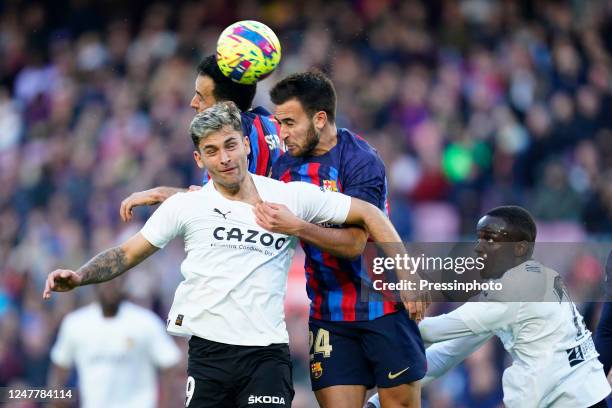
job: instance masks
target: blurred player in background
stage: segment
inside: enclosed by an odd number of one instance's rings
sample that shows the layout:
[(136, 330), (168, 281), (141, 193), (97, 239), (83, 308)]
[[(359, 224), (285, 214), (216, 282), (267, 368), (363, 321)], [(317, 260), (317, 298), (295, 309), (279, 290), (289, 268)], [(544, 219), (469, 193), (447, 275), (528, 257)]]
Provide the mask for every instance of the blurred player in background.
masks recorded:
[[(272, 165), (284, 151), (278, 137), (278, 124), (264, 107), (251, 107), (257, 88), (256, 84), (250, 85), (238, 84), (222, 74), (219, 69), (214, 55), (210, 55), (202, 60), (198, 66), (194, 92), (190, 105), (198, 114), (218, 102), (231, 101), (235, 103), (241, 111), (242, 127), (244, 135), (248, 137), (251, 149), (248, 155), (248, 169), (251, 173), (266, 176), (270, 175)], [(133, 193), (122, 202), (120, 212), (122, 219), (127, 222), (131, 217), (133, 208), (142, 205), (154, 205), (164, 201), (172, 195), (185, 190), (181, 188), (160, 186), (145, 191)], [(208, 176), (204, 174), (204, 182), (208, 181)]]
[(119, 276), (163, 247), (178, 234), (184, 237), (187, 256), (181, 267), (185, 280), (180, 283), (168, 318), (168, 330), (175, 335), (190, 336), (187, 393), (187, 407), (265, 407), (290, 406), (293, 395), (287, 333), (284, 320), (284, 297), (288, 272), (297, 239), (286, 235), (268, 232), (260, 225), (275, 220), (275, 211), (288, 209), (307, 222), (342, 224), (356, 224), (368, 230), (376, 242), (401, 243), (401, 239), (390, 222), (381, 211), (372, 205), (336, 192), (325, 191), (306, 183), (284, 183), (261, 176), (249, 174), (247, 170), (248, 140), (242, 133), (239, 110), (232, 102), (223, 102), (208, 109), (194, 117), (190, 130), (196, 149), (194, 156), (199, 167), (208, 169), (213, 181), (199, 191), (177, 194), (163, 203), (139, 232), (122, 245), (100, 253), (77, 271), (58, 270), (49, 274), (44, 294), (48, 299), (53, 291), (66, 291), (82, 285), (102, 282)]
[[(145, 408), (149, 407), (168, 406), (170, 377), (174, 373), (182, 355), (173, 340), (166, 332), (163, 322), (151, 311), (125, 300), (121, 278), (96, 286), (98, 301), (68, 314), (62, 322), (56, 342), (51, 351), (52, 368), (49, 375), (49, 387), (62, 388), (66, 386), (72, 367), (76, 368), (81, 406), (86, 408), (121, 407)], [(160, 380), (162, 401), (158, 401), (158, 380), (156, 370), (160, 370)]]
[[(588, 407), (607, 408), (605, 399), (611, 390), (597, 356), (591, 335), (575, 305), (570, 299), (557, 272), (547, 268), (531, 258), (536, 237), (536, 226), (530, 214), (519, 206), (503, 206), (491, 210), (478, 221), (476, 253), (485, 259), (485, 268), (482, 272), (483, 278), (500, 282), (504, 290), (483, 292), (476, 302), (468, 302), (450, 313), (425, 319), (419, 325), (424, 341), (432, 346), (427, 349), (428, 370), (424, 385), (443, 375), (494, 336), (498, 336), (515, 361), (503, 374), (504, 405), (509, 408), (545, 407), (565, 408)], [(544, 301), (516, 301), (526, 290), (535, 295), (542, 292)], [(369, 405), (379, 408), (378, 395), (370, 398)]]
[[(420, 386), (418, 380), (425, 375), (425, 356), (423, 344), (415, 321), (411, 320), (401, 304), (385, 300), (368, 299), (361, 287), (370, 287), (368, 272), (362, 268), (361, 256), (369, 234), (360, 227), (329, 228), (325, 234), (285, 212), (285, 217), (277, 217), (276, 224), (266, 226), (274, 232), (290, 232), (300, 238), (306, 255), (305, 265), (308, 295), (311, 301), (309, 328), (311, 364), (311, 384), (320, 405), (325, 408), (350, 408), (363, 406), (367, 389), (378, 385), (384, 407), (420, 407)], [(371, 203), (383, 211), (387, 211), (387, 196), (385, 167), (377, 152), (363, 139), (347, 129), (336, 127), (336, 92), (330, 80), (320, 72), (305, 72), (292, 75), (278, 82), (271, 91), (272, 101), (276, 104), (275, 115), (280, 124), (280, 135), (288, 151), (273, 166), (272, 177), (286, 182), (293, 181), (308, 182), (328, 191), (338, 191)], [(406, 302), (412, 319), (421, 320), (424, 313), (424, 303)]]

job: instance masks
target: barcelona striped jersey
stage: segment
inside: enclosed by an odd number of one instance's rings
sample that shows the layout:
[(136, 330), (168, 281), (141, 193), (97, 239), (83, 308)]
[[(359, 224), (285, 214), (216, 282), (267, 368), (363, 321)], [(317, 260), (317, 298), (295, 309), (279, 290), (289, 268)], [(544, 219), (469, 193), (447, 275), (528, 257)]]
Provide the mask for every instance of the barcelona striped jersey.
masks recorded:
[[(320, 156), (294, 157), (289, 154), (282, 155), (272, 167), (272, 177), (286, 182), (293, 181), (308, 182), (319, 186), (323, 189), (337, 191), (369, 202), (387, 213), (387, 189), (384, 163), (374, 148), (363, 139), (347, 129), (339, 128), (337, 134), (337, 143), (331, 150)], [(374, 319), (397, 311), (395, 303), (366, 296), (362, 299), (362, 288), (371, 287), (371, 279), (362, 264), (361, 258), (351, 260), (333, 256), (308, 243), (301, 242), (306, 256), (305, 265), (307, 284), (307, 292), (311, 302), (310, 317), (316, 319), (334, 321), (365, 321)]]

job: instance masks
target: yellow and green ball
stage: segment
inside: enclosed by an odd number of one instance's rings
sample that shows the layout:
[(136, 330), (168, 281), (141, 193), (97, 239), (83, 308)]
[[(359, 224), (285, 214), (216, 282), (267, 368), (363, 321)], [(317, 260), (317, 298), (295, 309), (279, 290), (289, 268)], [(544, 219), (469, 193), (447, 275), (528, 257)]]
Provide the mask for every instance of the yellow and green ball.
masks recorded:
[(218, 38), (216, 51), (217, 63), (221, 72), (235, 82), (242, 84), (253, 84), (271, 74), (280, 62), (281, 56), (281, 48), (279, 40), (273, 31), (263, 23), (250, 20), (237, 22), (227, 27)]

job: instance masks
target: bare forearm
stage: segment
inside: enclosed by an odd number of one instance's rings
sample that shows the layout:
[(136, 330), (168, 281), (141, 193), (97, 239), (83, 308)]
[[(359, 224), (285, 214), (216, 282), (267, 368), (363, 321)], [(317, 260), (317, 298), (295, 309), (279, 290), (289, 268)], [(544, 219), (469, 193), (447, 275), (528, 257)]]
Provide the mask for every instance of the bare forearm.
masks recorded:
[(369, 206), (368, 210), (365, 213), (363, 219), (364, 226), (374, 241), (380, 243), (400, 243), (402, 242), (401, 238), (388, 218), (380, 210), (373, 206)]
[(158, 202), (163, 202), (170, 197), (175, 194), (181, 192), (186, 192), (187, 189), (172, 187), (161, 186), (151, 189), (151, 191)]
[(82, 278), (81, 285), (84, 285), (98, 283), (110, 280), (120, 275), (126, 271), (132, 266), (129, 262), (124, 250), (120, 247), (115, 247), (100, 253), (76, 271)]
[(316, 246), (325, 251), (335, 256), (346, 258), (354, 258), (358, 256), (363, 252), (367, 238), (366, 232), (362, 228), (352, 227), (339, 229), (337, 228), (326, 228), (313, 224), (305, 222), (302, 227), (295, 235), (302, 240)]
[[(373, 205), (362, 202), (356, 202), (355, 205), (358, 215), (356, 221), (365, 227), (372, 238), (381, 248), (387, 257), (394, 258), (398, 256), (402, 258), (407, 255), (406, 249), (399, 235), (388, 217), (379, 209)], [(409, 280), (414, 278), (410, 271), (403, 269), (397, 269), (398, 278), (402, 280)]]

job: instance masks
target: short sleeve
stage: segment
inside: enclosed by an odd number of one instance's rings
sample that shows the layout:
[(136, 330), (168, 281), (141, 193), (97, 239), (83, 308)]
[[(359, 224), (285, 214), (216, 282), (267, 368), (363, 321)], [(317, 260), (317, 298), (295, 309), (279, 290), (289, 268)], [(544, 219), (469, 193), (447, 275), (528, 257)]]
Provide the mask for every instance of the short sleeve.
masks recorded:
[(161, 368), (168, 368), (178, 364), (181, 358), (181, 353), (174, 341), (167, 333), (163, 324), (159, 318), (152, 319), (151, 332), (149, 338), (149, 351), (151, 358), (155, 365)]
[(373, 152), (370, 152), (359, 160), (354, 163), (348, 162), (345, 170), (346, 178), (343, 188), (343, 193), (352, 197), (358, 198), (370, 203), (383, 210), (385, 209), (386, 191), (386, 177), (384, 164), (378, 155)]
[(182, 225), (180, 215), (180, 210), (179, 205), (182, 195), (188, 193), (178, 193), (165, 200), (147, 221), (140, 232), (146, 240), (156, 247), (163, 248), (171, 240), (182, 232)]
[(51, 350), (50, 357), (53, 363), (63, 368), (71, 368), (74, 364), (74, 359), (75, 347), (73, 339), (71, 337), (70, 322), (70, 318), (65, 318), (60, 326), (60, 327), (57, 339)]
[(295, 204), (296, 215), (303, 220), (314, 223), (321, 223), (344, 224), (350, 210), (351, 200), (349, 196), (339, 193), (331, 191), (325, 191), (314, 185), (303, 182), (291, 182), (286, 184), (286, 187), (293, 196)]

